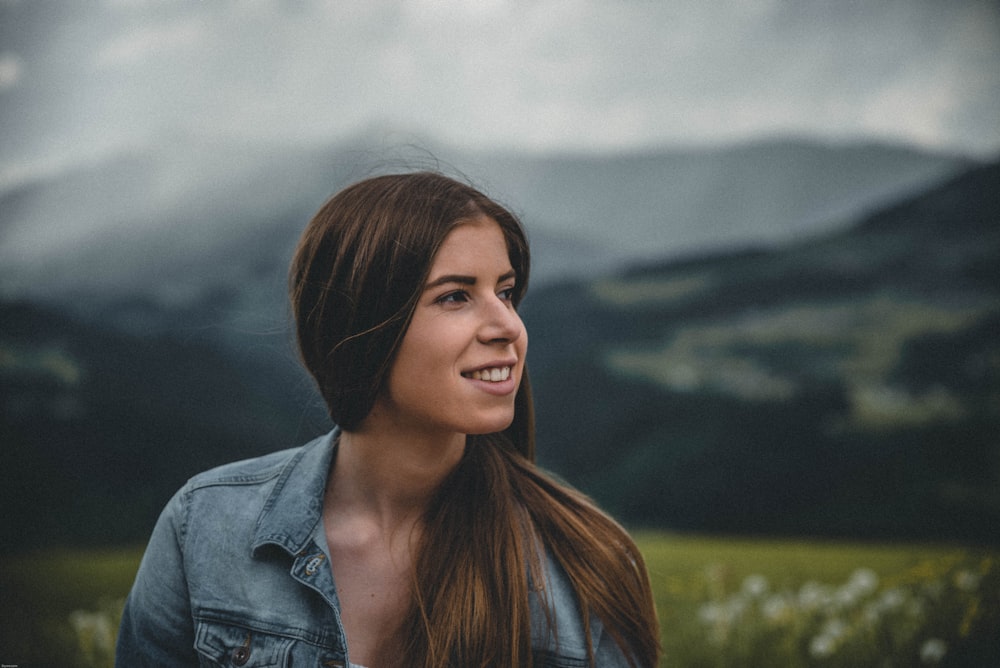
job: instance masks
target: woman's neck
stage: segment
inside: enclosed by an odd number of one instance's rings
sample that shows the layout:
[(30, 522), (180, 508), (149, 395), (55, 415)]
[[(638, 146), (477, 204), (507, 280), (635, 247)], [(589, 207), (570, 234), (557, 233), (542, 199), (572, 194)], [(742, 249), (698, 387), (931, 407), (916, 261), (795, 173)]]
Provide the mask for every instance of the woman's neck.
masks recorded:
[(341, 433), (335, 464), (331, 471), (326, 500), (327, 509), (366, 516), (388, 534), (406, 525), (412, 526), (423, 513), (443, 481), (455, 468), (464, 454), (465, 436), (460, 434), (446, 436), (396, 432), (392, 430), (374, 428), (366, 423), (359, 430)]

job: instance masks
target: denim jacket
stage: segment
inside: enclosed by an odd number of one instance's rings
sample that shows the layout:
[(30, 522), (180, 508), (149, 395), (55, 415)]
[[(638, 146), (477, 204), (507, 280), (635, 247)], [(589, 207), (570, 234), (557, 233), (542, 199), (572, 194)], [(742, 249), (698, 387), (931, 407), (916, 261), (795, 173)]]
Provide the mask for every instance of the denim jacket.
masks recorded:
[[(212, 666), (346, 668), (349, 658), (336, 590), (323, 539), (321, 516), (325, 486), (336, 448), (336, 430), (301, 447), (223, 466), (195, 476), (170, 500), (155, 527), (124, 610), (117, 646), (116, 664), (119, 668)], [(588, 667), (583, 624), (574, 593), (562, 569), (550, 557), (546, 559), (546, 582), (542, 592), (531, 592), (532, 638), (536, 666)], [(625, 666), (629, 664), (596, 618), (589, 621), (597, 666)], [(548, 605), (551, 623), (543, 610)]]

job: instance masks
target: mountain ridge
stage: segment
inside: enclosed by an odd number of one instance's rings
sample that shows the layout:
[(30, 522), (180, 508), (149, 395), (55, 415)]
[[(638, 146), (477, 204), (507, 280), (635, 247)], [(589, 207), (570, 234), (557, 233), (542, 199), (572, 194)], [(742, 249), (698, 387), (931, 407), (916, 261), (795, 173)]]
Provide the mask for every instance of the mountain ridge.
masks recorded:
[(204, 254), (212, 249), (231, 250), (230, 264), (267, 254), (272, 279), (283, 274), (290, 248), (311, 214), (338, 188), (375, 170), (462, 165), (469, 178), (522, 214), (537, 251), (537, 279), (544, 281), (614, 269), (629, 261), (786, 240), (818, 226), (841, 225), (871, 206), (903, 196), (969, 166), (971, 160), (889, 145), (837, 145), (787, 140), (704, 150), (579, 157), (471, 153), (448, 148), (401, 151), (398, 156), (363, 151), (361, 139), (336, 146), (257, 150), (217, 143), (190, 148), (181, 143), (164, 152), (118, 154), (106, 161), (58, 175), (53, 180), (33, 181), (0, 195), (0, 283), (7, 294), (58, 301), (60, 293), (121, 293), (123, 289), (154, 291), (149, 279), (163, 277), (180, 284), (191, 276), (177, 267), (193, 266), (201, 282), (226, 281), (221, 263)]
[[(624, 271), (536, 284), (521, 307), (533, 341), (529, 358), (536, 398), (540, 461), (592, 495), (628, 523), (689, 530), (760, 534), (868, 537), (996, 542), (988, 528), (1000, 520), (1000, 458), (995, 441), (1000, 425), (994, 398), (1000, 394), (998, 235), (1000, 166), (991, 163), (902, 200), (839, 230), (784, 246), (702, 253), (699, 257), (632, 264)], [(297, 365), (284, 305), (283, 284), (273, 286), (267, 262), (248, 293), (233, 290), (241, 281), (210, 283), (193, 299), (162, 300), (141, 292), (122, 298), (43, 302), (0, 300), (0, 429), (5, 447), (3, 545), (141, 541), (163, 501), (192, 473), (209, 465), (298, 444), (330, 426), (311, 383)]]
[(542, 460), (633, 522), (709, 531), (975, 540), (994, 540), (986, 529), (1000, 517), (1000, 457), (994, 436), (1000, 429), (995, 397), (1000, 395), (1000, 284), (995, 267), (1000, 254), (1000, 227), (988, 223), (1000, 217), (999, 164), (977, 168), (944, 184), (870, 216), (849, 229), (775, 250), (707, 255), (696, 261), (649, 263), (609, 277), (554, 286), (535, 293), (521, 308), (532, 335), (532, 352), (548, 362), (532, 366)]

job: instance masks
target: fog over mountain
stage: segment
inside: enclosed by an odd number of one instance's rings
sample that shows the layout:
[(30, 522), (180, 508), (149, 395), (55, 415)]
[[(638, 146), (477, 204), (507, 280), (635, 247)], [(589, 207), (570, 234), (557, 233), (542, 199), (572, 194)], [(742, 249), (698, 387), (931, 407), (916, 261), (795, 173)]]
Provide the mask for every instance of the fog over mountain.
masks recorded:
[[(778, 242), (792, 235), (812, 234), (946, 173), (964, 157), (990, 161), (1000, 150), (1000, 5), (978, 1), (889, 0), (877, 3), (693, 0), (666, 3), (565, 0), (464, 2), (432, 0), (331, 3), (314, 0), (239, 2), (108, 0), (81, 3), (0, 0), (0, 288), (8, 294), (149, 293), (164, 302), (189, 301), (212, 286), (257, 280), (270, 285), (287, 258), (290, 234), (335, 188), (409, 152), (395, 147), (417, 145), (417, 163), (455, 167), (523, 213), (539, 255), (537, 280), (612, 268), (634, 260), (691, 254), (702, 249)], [(262, 251), (275, 259), (246, 268)]]
[(837, 142), (880, 141), (988, 158), (1000, 149), (1000, 4), (987, 0), (888, 0), (850, 3), (774, 0), (674, 0), (670, 2), (575, 0), (370, 0), (352, 3), (311, 0), (206, 1), (202, 0), (5, 0), (0, 3), (0, 192), (36, 177), (187, 135), (196, 136), (187, 149), (222, 138), (253, 146), (326, 145), (375, 129), (398, 139), (423, 134), (474, 150), (622, 152), (665, 146), (724, 146), (755, 139), (792, 135)]
[[(999, 162), (975, 167), (822, 233), (766, 248), (649, 262), (609, 276), (536, 284), (519, 310), (531, 334), (530, 366), (537, 413), (540, 460), (625, 520), (642, 525), (712, 532), (976, 541), (996, 545), (1000, 506), (997, 461), (1000, 299)], [(0, 469), (0, 544), (23, 549), (36, 545), (141, 541), (166, 500), (189, 475), (216, 464), (295, 445), (330, 427), (320, 400), (296, 361), (284, 307), (281, 255), (302, 223), (295, 214), (264, 219), (243, 208), (230, 209), (213, 232), (211, 214), (226, 210), (220, 205), (183, 229), (204, 228), (197, 239), (175, 240), (189, 251), (185, 263), (164, 252), (132, 253), (142, 241), (86, 251), (101, 258), (116, 290), (94, 293), (86, 265), (60, 267), (64, 290), (45, 294), (49, 303), (0, 299), (0, 419), (6, 466)], [(173, 216), (166, 210), (144, 229), (154, 233)], [(606, 190), (590, 195), (595, 207)], [(570, 170), (575, 181), (589, 172)]]
[(175, 146), (116, 156), (93, 165), (22, 185), (0, 198), (0, 284), (7, 296), (26, 296), (46, 301), (109, 300), (140, 296), (172, 308), (220, 291), (240, 294), (242, 299), (283, 300), (284, 272), (298, 235), (313, 212), (335, 190), (372, 172), (424, 166), (454, 171), (451, 165), (461, 166), (463, 175), (522, 215), (535, 251), (535, 284), (612, 270), (635, 262), (752, 246), (768, 246), (819, 233), (844, 224), (877, 205), (933, 183), (970, 163), (966, 159), (883, 145), (833, 146), (797, 141), (758, 143), (717, 150), (648, 152), (600, 157), (477, 153), (440, 148), (377, 153), (360, 148), (372, 142), (360, 139), (321, 149), (293, 148), (258, 150), (223, 141), (199, 147), (197, 151)]

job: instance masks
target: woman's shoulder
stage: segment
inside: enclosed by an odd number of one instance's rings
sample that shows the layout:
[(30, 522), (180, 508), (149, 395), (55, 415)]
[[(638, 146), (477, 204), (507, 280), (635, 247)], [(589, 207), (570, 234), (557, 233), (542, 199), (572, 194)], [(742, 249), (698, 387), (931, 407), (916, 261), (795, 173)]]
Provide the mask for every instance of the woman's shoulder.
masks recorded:
[(218, 466), (195, 475), (180, 488), (165, 508), (163, 515), (179, 525), (185, 534), (202, 528), (219, 529), (241, 525), (256, 526), (266, 508), (284, 518), (294, 514), (291, 508), (315, 505), (315, 499), (322, 495), (332, 457), (335, 431), (300, 446)]
[(336, 433), (332, 432), (300, 446), (219, 466), (193, 476), (169, 501), (161, 514), (160, 522), (173, 528), (172, 532), (187, 546), (216, 545), (219, 534), (229, 536), (231, 544), (242, 549), (277, 536), (290, 536), (289, 541), (300, 543), (310, 535), (317, 518), (333, 452)]
[(332, 441), (333, 432), (316, 438), (303, 445), (280, 450), (256, 457), (236, 461), (217, 466), (199, 473), (190, 478), (184, 487), (185, 492), (216, 486), (251, 486), (258, 483), (265, 483), (278, 477), (290, 467), (298, 465), (303, 458), (322, 458)]
[(190, 490), (218, 485), (237, 484), (244, 484), (267, 480), (279, 474), (282, 469), (306, 446), (301, 445), (254, 457), (222, 464), (198, 473), (187, 481), (186, 488)]

